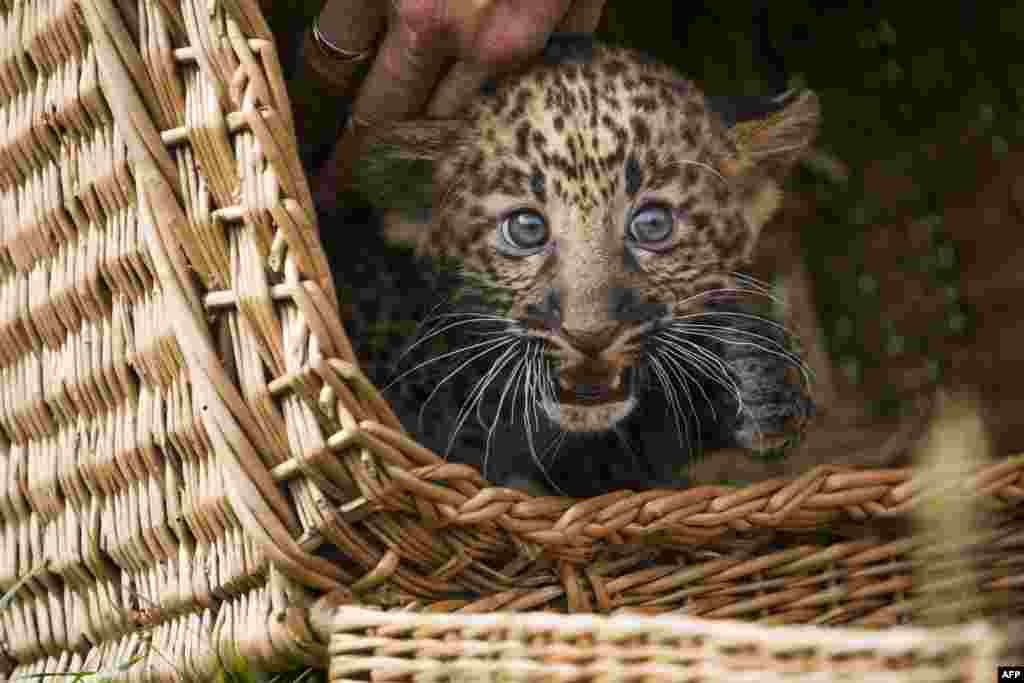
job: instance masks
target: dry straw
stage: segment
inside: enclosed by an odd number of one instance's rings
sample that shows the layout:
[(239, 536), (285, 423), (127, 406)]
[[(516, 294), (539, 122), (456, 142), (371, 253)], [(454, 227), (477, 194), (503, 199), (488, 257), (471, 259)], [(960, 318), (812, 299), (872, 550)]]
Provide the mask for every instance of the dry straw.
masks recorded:
[[(926, 536), (888, 535), (882, 523), (903, 520), (929, 488), (910, 470), (860, 471), (822, 465), (792, 480), (772, 480), (740, 489), (710, 486), (683, 491), (619, 492), (591, 500), (536, 499), (489, 485), (475, 470), (447, 463), (406, 436), (386, 402), (362, 374), (335, 307), (335, 287), (317, 238), (315, 213), (295, 148), (296, 135), (273, 41), (255, 0), (0, 0), (0, 670), (13, 676), (112, 671), (115, 677), (134, 681), (208, 680), (226, 662), (279, 672), (296, 664), (326, 667), (337, 681), (373, 672), (403, 680), (987, 680), (1001, 638), (999, 630), (977, 624), (938, 631), (904, 630), (920, 606), (913, 581), (922, 566), (966, 572), (966, 559)], [(956, 541), (968, 553), (975, 596), (1000, 595), (1000, 605), (1015, 608), (1024, 532), (1015, 512), (1024, 494), (1024, 458), (969, 466), (954, 483), (991, 521)], [(883, 635), (824, 628), (841, 625), (896, 627)], [(694, 617), (750, 619), (758, 624), (700, 621)]]

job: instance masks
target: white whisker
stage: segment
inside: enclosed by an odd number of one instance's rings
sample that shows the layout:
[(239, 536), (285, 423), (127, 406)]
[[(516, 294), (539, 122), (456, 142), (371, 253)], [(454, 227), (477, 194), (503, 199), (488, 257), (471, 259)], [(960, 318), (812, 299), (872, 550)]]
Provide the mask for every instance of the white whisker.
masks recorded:
[(567, 440), (568, 433), (560, 429), (558, 433), (553, 437), (540, 458), (542, 463), (548, 461), (550, 466), (554, 464), (562, 447)]
[(713, 420), (718, 421), (717, 412), (712, 401), (701, 383), (695, 380), (692, 376), (679, 361), (669, 356), (662, 355), (661, 359), (670, 372), (680, 379), (680, 385), (695, 421), (698, 449), (702, 448), (702, 431), (699, 412), (698, 414), (689, 386), (692, 382), (696, 386), (711, 409)]
[[(514, 386), (526, 362), (525, 357), (520, 357), (515, 367), (511, 372), (506, 381), (498, 402), (494, 419), (487, 434), (482, 473), (485, 479), (487, 476), (487, 469), (491, 448), (492, 440), (499, 420), (501, 415), (503, 405), (510, 389)], [(478, 418), (480, 417), (479, 412), (479, 406), (483, 403), (478, 401)]]
[(705, 377), (730, 391), (734, 385), (726, 381), (732, 379), (727, 365), (721, 358), (710, 350), (677, 333), (668, 330), (664, 330), (659, 334), (658, 339), (666, 349), (675, 353), (679, 359), (690, 364)]
[(539, 426), (540, 421), (537, 411), (540, 404), (538, 394), (543, 390), (540, 384), (544, 379), (545, 370), (543, 360), (542, 345), (537, 344), (531, 355), (524, 386), (528, 397), (528, 406), (524, 413), (524, 426), (531, 457), (548, 484), (561, 495), (565, 495), (564, 491), (551, 477), (544, 462), (547, 448), (544, 455), (538, 455), (534, 438), (534, 419)]
[(631, 460), (635, 467), (641, 467), (641, 461), (629, 441), (628, 437), (618, 425), (614, 425), (612, 429), (621, 447), (629, 455)]
[[(674, 419), (681, 446), (689, 449), (691, 444), (690, 440), (689, 423), (682, 417), (681, 410), (673, 384), (666, 370), (655, 353), (650, 356), (648, 360), (665, 395)], [(685, 428), (685, 447), (683, 442)]]
[(674, 160), (671, 164), (678, 165), (692, 165), (706, 170), (712, 173), (717, 178), (724, 183), (728, 184), (728, 180), (716, 169), (712, 166), (706, 163), (694, 160), (682, 159), (684, 160)]
[(513, 344), (516, 340), (509, 340), (499, 341), (491, 345), (491, 347), (474, 355), (470, 358), (462, 363), (437, 383), (422, 405), (418, 414), (418, 428), (422, 432), (425, 411), (429, 403), (445, 383), (472, 363), (478, 359), (509, 344)]
[(707, 393), (702, 383), (698, 382), (686, 369), (684, 365), (687, 361), (685, 357), (681, 358), (673, 356), (669, 353), (667, 347), (663, 347), (661, 351), (666, 352), (660, 356), (670, 370), (675, 369), (677, 377), (681, 374), (683, 380), (682, 385), (687, 395), (688, 401), (693, 412), (699, 423), (699, 417), (697, 414), (688, 389), (688, 383), (694, 384), (701, 393), (711, 410), (713, 420), (718, 421), (718, 416), (714, 404), (710, 397)]
[[(497, 320), (486, 318), (473, 317), (468, 319), (442, 325), (438, 330), (430, 330), (406, 349), (397, 360), (396, 364), (401, 362), (411, 352), (429, 340), (452, 329), (463, 326), (473, 324), (478, 324), (482, 322), (497, 322)], [(481, 333), (485, 336), (493, 336), (503, 334), (509, 334), (508, 329), (504, 329), (485, 333)]]
[(749, 274), (734, 271), (729, 274), (741, 283), (748, 286), (757, 291), (768, 294), (775, 290), (775, 286), (770, 282), (757, 278)]
[(513, 344), (497, 359), (492, 367), (485, 376), (478, 380), (463, 403), (456, 418), (456, 424), (451, 433), (446, 450), (446, 455), (450, 454), (459, 432), (476, 405), (483, 397), (488, 387), (494, 378), (511, 359), (511, 357), (517, 350), (519, 340), (512, 340)]
[[(499, 346), (514, 340), (499, 339), (480, 342), (471, 345), (460, 347), (456, 349), (426, 360), (404, 372), (394, 379), (382, 389), (386, 391), (395, 384), (414, 372), (426, 366), (440, 361), (446, 358), (479, 348), (485, 346)], [(474, 359), (478, 357), (485, 354), (474, 355)]]
[(676, 316), (672, 323), (696, 320), (722, 318), (735, 318), (754, 321), (776, 329), (788, 336), (795, 336), (793, 332), (783, 324), (765, 317), (758, 315), (736, 311), (721, 310), (721, 311), (712, 310)]
[[(804, 360), (775, 341), (768, 337), (747, 331), (721, 326), (702, 326), (682, 324), (676, 328), (690, 336), (709, 338), (728, 346), (754, 348), (767, 354), (787, 361), (799, 370), (807, 383), (813, 380), (811, 370)], [(746, 334), (748, 340), (728, 339), (713, 332), (718, 332), (726, 334)], [(772, 349), (756, 341), (749, 340), (750, 337), (772, 343), (776, 348)]]

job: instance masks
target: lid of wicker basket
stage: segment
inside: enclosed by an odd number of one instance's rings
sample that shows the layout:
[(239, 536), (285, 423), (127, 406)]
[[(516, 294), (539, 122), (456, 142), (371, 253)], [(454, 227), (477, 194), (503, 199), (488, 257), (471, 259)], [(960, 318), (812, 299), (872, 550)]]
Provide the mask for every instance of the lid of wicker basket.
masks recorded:
[[(470, 468), (447, 463), (406, 435), (386, 402), (361, 372), (337, 312), (334, 284), (318, 241), (315, 212), (295, 148), (294, 127), (272, 37), (255, 1), (0, 0), (0, 426), (4, 437), (0, 453), (0, 669), (15, 676), (102, 671), (139, 680), (205, 680), (240, 657), (253, 670), (279, 671), (299, 663), (323, 667), (328, 633), (339, 677), (372, 669), (399, 674), (431, 673), (439, 660), (466, 656), (465, 673), (511, 676), (567, 675), (566, 666), (616, 668), (639, 676), (708, 667), (799, 669), (842, 661), (854, 671), (924, 667), (931, 681), (942, 668), (988, 666), (999, 638), (987, 626), (931, 633), (905, 631), (891, 640), (814, 629), (793, 631), (760, 626), (719, 626), (673, 617), (571, 620), (548, 612), (678, 612), (707, 617), (752, 617), (766, 623), (895, 624), (912, 608), (907, 559), (914, 542), (850, 539), (828, 544), (775, 532), (821, 528), (839, 518), (861, 521), (897, 512), (916, 492), (909, 472), (817, 468), (792, 481), (638, 494), (626, 491), (584, 501), (530, 496), (492, 487)], [(1017, 461), (972, 474), (971, 489), (994, 500), (1017, 484)], [(492, 616), (445, 618), (409, 612), (489, 613), (509, 610), (539, 613), (510, 625)], [(985, 548), (1016, 549), (1020, 531), (1006, 524), (987, 538)], [(383, 653), (422, 651), (438, 658), (394, 664)], [(988, 589), (1014, 586), (1013, 576), (997, 571), (983, 578)], [(477, 660), (499, 651), (511, 658), (501, 671)]]

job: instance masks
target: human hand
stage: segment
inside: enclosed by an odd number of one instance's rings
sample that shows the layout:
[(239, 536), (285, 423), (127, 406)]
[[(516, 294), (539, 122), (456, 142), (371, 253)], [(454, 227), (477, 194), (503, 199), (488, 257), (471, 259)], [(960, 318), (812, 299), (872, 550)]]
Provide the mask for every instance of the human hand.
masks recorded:
[[(333, 60), (320, 59), (320, 71), (329, 66), (331, 81), (342, 94), (354, 96), (348, 128), (319, 176), (318, 199), (329, 204), (347, 175), (345, 162), (363, 130), (376, 124), (422, 116), (441, 118), (453, 116), (478, 93), (483, 83), (540, 53), (552, 32), (592, 33), (597, 25), (606, 0), (391, 0), (328, 0), (318, 19), (318, 49)], [(353, 81), (360, 62), (373, 59), (365, 79), (359, 85)], [(383, 31), (383, 38), (375, 49), (374, 40)]]

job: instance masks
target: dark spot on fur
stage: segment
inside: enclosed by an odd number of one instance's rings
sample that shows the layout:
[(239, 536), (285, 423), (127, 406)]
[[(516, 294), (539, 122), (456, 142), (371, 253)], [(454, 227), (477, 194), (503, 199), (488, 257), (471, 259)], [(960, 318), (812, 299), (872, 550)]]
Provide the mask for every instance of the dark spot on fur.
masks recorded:
[(657, 102), (655, 98), (648, 96), (638, 96), (633, 97), (631, 101), (632, 106), (637, 110), (646, 113), (650, 113), (657, 110)]
[(566, 144), (568, 149), (570, 162), (574, 165), (577, 163), (578, 156), (579, 154), (577, 145), (576, 136), (569, 136), (566, 140)]
[(504, 189), (507, 194), (516, 194), (528, 191), (528, 174), (519, 168), (511, 168), (509, 171), (510, 181)]
[(555, 117), (554, 122), (555, 131), (560, 132), (564, 129), (565, 121), (563, 116), (560, 115)]
[(484, 163), (484, 158), (482, 154), (478, 154), (472, 158), (468, 164), (467, 170), (472, 176), (476, 176), (482, 171)]
[(593, 68), (586, 64), (582, 69), (582, 73), (585, 80), (588, 84), (588, 87), (593, 104), (596, 106), (599, 98), (598, 76)]
[(591, 108), (590, 125), (596, 129), (598, 125), (598, 114), (600, 105), (599, 102), (599, 94), (594, 83), (590, 83), (590, 98)]
[(502, 112), (509, 106), (509, 97), (508, 88), (497, 87), (495, 94), (493, 96), (495, 99), (495, 105), (494, 110), (497, 114)]
[(562, 155), (556, 155), (552, 157), (552, 165), (555, 169), (563, 174), (569, 180), (574, 181), (579, 178), (579, 171), (576, 162), (567, 158)]
[(643, 182), (643, 174), (639, 163), (635, 157), (630, 155), (626, 162), (625, 171), (625, 188), (627, 196), (633, 198), (639, 190)]
[(690, 164), (685, 166), (684, 177), (684, 183), (689, 186), (695, 185), (699, 180), (699, 174), (698, 167)]
[(565, 90), (563, 93), (564, 97), (563, 97), (565, 105), (563, 111), (570, 112), (577, 106), (577, 101), (575, 96), (570, 90)]
[(688, 216), (690, 211), (692, 211), (697, 202), (696, 196), (690, 195), (681, 201), (676, 203), (676, 212), (681, 215)]
[(526, 107), (531, 97), (530, 91), (525, 88), (521, 88), (516, 92), (515, 99), (515, 104), (506, 116), (506, 120), (510, 123), (514, 123), (522, 119), (526, 112)]
[(507, 165), (502, 165), (496, 171), (491, 184), (491, 188), (502, 188), (507, 182), (507, 180), (510, 169)]
[(534, 167), (530, 179), (530, 189), (537, 198), (539, 202), (544, 203), (546, 202), (546, 179), (542, 171), (538, 167)]
[(484, 175), (480, 174), (481, 175), (471, 176), (468, 188), (467, 187), (469, 193), (477, 196), (482, 196), (487, 190), (487, 181)]
[(522, 121), (516, 129), (516, 147), (515, 152), (517, 156), (523, 157), (527, 155), (529, 137), (532, 129), (531, 124), (527, 121)]
[(491, 96), (497, 93), (498, 86), (497, 85), (497, 81), (494, 79), (488, 79), (481, 85), (480, 90), (480, 94), (487, 96)]
[(639, 145), (645, 145), (649, 144), (651, 137), (650, 128), (643, 118), (638, 116), (633, 116), (630, 120), (630, 125), (632, 129), (635, 143)]
[(601, 117), (601, 124), (612, 132), (616, 139), (617, 144), (623, 145), (628, 142), (628, 132), (624, 127), (620, 125), (610, 116), (606, 114)]
[(711, 222), (710, 214), (704, 211), (694, 212), (690, 214), (690, 222), (693, 228), (698, 231), (703, 231), (707, 229)]
[(532, 133), (531, 140), (534, 148), (540, 152), (543, 152), (547, 145), (547, 140), (545, 136), (539, 131), (535, 131)]
[(607, 77), (614, 78), (626, 72), (628, 68), (624, 62), (618, 59), (614, 59), (607, 61), (602, 65), (602, 69)]
[(623, 265), (626, 272), (637, 273), (641, 272), (642, 268), (632, 249), (627, 246), (623, 250)]
[(618, 190), (618, 175), (613, 175), (608, 177), (608, 189), (612, 195), (616, 194)]
[(658, 188), (663, 187), (674, 181), (679, 177), (681, 170), (679, 165), (672, 163), (653, 163), (648, 165), (647, 169), (649, 177), (647, 181), (649, 186), (653, 188)]
[(663, 108), (669, 111), (675, 104), (675, 99), (671, 90), (666, 84), (659, 84), (657, 91), (658, 98)]

